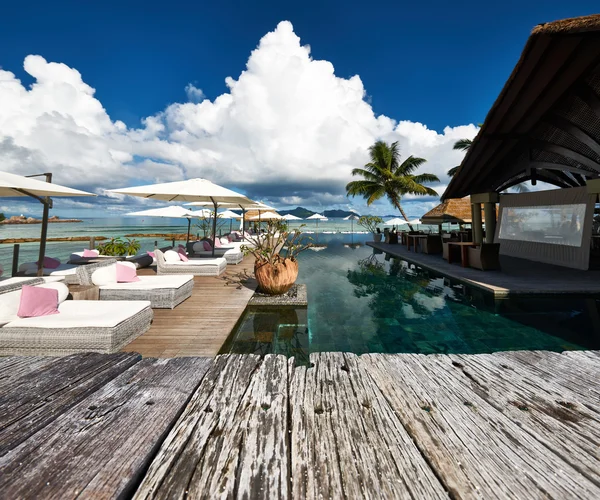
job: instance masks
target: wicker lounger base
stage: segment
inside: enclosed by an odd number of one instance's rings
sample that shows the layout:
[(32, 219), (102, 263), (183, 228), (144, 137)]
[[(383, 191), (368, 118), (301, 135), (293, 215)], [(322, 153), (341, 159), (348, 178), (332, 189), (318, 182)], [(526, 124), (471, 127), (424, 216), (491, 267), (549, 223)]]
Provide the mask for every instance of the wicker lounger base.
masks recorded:
[[(241, 253), (221, 254), (216, 255), (216, 257), (224, 257), (228, 265), (236, 265), (242, 262), (244, 258), (243, 253), (239, 252)], [(194, 254), (187, 256), (192, 260), (204, 258), (210, 258), (210, 255)]]
[(197, 276), (220, 276), (226, 269), (227, 263), (224, 259), (221, 265), (192, 265), (170, 266), (167, 264), (163, 267), (157, 265), (157, 275), (167, 274), (165, 275), (174, 274), (191, 274)]
[(0, 355), (27, 355), (60, 356), (84, 352), (115, 353), (149, 329), (153, 318), (153, 313), (151, 307), (146, 307), (135, 315), (112, 328), (100, 327), (52, 329), (16, 327), (10, 328), (0, 328)]
[(151, 308), (172, 309), (191, 296), (195, 281), (191, 280), (178, 288), (169, 288), (142, 290), (138, 289), (100, 289), (100, 300), (144, 300), (151, 301)]

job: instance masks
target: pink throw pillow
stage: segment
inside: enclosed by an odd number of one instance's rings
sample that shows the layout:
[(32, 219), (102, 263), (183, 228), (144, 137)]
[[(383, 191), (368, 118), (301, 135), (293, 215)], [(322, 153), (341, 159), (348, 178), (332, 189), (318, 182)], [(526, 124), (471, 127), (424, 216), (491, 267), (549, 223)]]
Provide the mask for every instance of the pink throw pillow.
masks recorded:
[(24, 285), (22, 288), (20, 303), (17, 316), (22, 318), (35, 317), (39, 317), (49, 315), (58, 314), (58, 290), (53, 288), (46, 288)]
[(232, 242), (233, 240), (231, 236), (232, 235), (227, 235), (227, 238), (228, 242)]
[(85, 258), (92, 257), (96, 257), (100, 254), (97, 251), (88, 249), (84, 249), (83, 252), (83, 257)]
[(117, 283), (126, 283), (137, 282), (141, 280), (137, 277), (136, 270), (132, 267), (125, 265), (117, 263), (116, 266), (116, 275)]
[[(54, 269), (58, 268), (60, 264), (60, 260), (45, 256), (43, 260), (43, 268), (50, 269)], [(37, 266), (39, 261), (35, 263)]]
[(206, 241), (203, 242), (204, 250), (207, 251), (212, 251), (212, 246), (209, 241), (204, 240)]
[(222, 247), (220, 239), (218, 238), (219, 237), (215, 238), (215, 248), (220, 248)]
[(151, 258), (155, 259), (156, 257), (154, 252), (148, 251), (147, 253)]
[(181, 245), (179, 245), (177, 252), (179, 254), (180, 260), (184, 262), (188, 262), (189, 260), (186, 253), (185, 247), (184, 247)]

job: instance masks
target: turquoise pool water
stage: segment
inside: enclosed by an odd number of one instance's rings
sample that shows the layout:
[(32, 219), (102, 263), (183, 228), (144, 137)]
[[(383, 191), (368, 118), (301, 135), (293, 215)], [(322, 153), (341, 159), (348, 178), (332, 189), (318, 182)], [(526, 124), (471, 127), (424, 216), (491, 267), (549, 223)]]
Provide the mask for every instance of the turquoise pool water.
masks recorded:
[(309, 250), (299, 256), (300, 272), (298, 282), (308, 284), (308, 309), (248, 309), (223, 348), (223, 352), (283, 353), (305, 360), (310, 352), (329, 351), (397, 353), (481, 353), (505, 350), (538, 349), (558, 351), (587, 348), (600, 349), (600, 329), (599, 300), (595, 297), (564, 299), (537, 298), (494, 300), (490, 295), (459, 285), (402, 261), (380, 254), (364, 244), (367, 236), (333, 235), (319, 235), (319, 251)]

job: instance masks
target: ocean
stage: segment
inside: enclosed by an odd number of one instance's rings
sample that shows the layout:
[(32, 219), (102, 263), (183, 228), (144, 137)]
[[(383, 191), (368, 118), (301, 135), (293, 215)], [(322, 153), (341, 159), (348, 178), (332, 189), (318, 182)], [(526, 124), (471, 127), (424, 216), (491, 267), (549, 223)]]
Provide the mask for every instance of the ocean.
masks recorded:
[[(50, 223), (48, 227), (48, 237), (92, 236), (119, 237), (124, 238), (126, 234), (139, 233), (149, 234), (154, 233), (187, 233), (187, 221), (180, 219), (158, 218), (112, 217), (110, 218), (93, 218), (85, 219), (80, 223)], [(318, 226), (315, 221), (292, 221), (289, 228), (298, 228), (304, 224), (302, 231), (309, 234), (314, 238), (319, 234), (351, 233), (352, 229), (355, 234), (364, 233), (364, 229), (355, 222), (347, 221), (340, 218), (333, 218), (326, 221), (319, 221)], [(67, 261), (71, 253), (81, 251), (89, 246), (88, 242), (80, 241), (76, 242), (47, 242), (46, 255), (60, 259), (63, 263)], [(30, 224), (28, 225), (0, 225), (0, 239), (11, 238), (40, 238), (41, 224)], [(19, 263), (38, 261), (39, 243), (22, 243), (20, 246)], [(0, 244), (0, 263), (5, 271), (5, 275), (10, 272), (12, 264), (13, 244)], [(220, 220), (218, 232), (224, 234), (229, 232), (230, 224), (233, 229), (239, 228), (240, 221)], [(145, 238), (137, 238), (141, 244), (140, 252), (153, 251), (156, 238), (151, 237)], [(203, 236), (203, 231), (198, 222), (192, 222), (191, 234)], [(171, 242), (158, 239), (158, 246), (163, 246)]]

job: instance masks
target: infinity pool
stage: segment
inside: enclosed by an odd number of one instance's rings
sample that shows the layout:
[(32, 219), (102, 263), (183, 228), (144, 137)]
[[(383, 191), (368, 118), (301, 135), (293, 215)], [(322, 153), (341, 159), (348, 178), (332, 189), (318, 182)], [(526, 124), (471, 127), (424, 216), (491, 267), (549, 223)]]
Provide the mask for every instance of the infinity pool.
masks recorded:
[(482, 353), (509, 350), (543, 350), (600, 349), (599, 297), (563, 298), (527, 298), (496, 300), (490, 295), (449, 281), (401, 260), (377, 253), (365, 244), (367, 236), (335, 235), (319, 235), (317, 248), (306, 251), (299, 256), (300, 269), (298, 282), (307, 284), (309, 307), (302, 309), (279, 308), (275, 309), (248, 308), (221, 352), (252, 353), (280, 353), (306, 360), (310, 352), (328, 351), (396, 353)]

